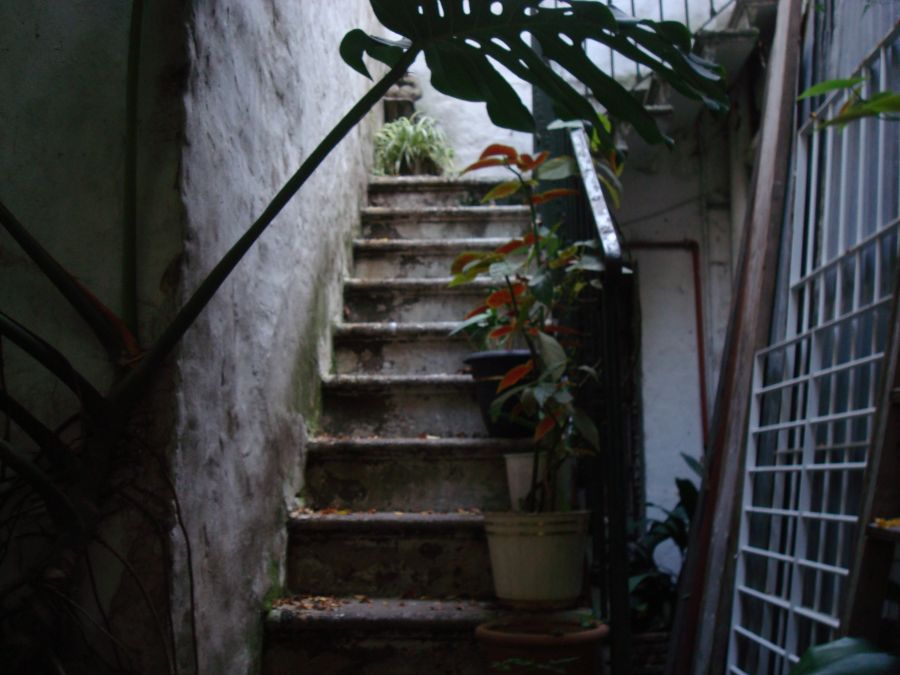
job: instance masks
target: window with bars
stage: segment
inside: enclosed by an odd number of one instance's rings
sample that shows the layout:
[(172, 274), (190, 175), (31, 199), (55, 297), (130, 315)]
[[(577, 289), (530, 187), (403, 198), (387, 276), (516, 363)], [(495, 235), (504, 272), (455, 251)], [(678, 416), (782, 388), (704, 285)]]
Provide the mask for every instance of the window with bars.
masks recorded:
[[(846, 581), (851, 566), (868, 449), (871, 440), (876, 388), (885, 349), (897, 263), (900, 204), (900, 123), (872, 117), (840, 127), (819, 128), (816, 121), (834, 117), (847, 99), (847, 93), (836, 93), (812, 108), (802, 105), (794, 145), (792, 197), (785, 246), (789, 245), (784, 314), (771, 344), (756, 355), (743, 491), (728, 663), (729, 673), (787, 673), (809, 646), (834, 639), (838, 631)], [(858, 72), (865, 77), (862, 94), (867, 97), (880, 90), (900, 91), (900, 41), (896, 24), (863, 62)], [(815, 33), (814, 18), (807, 26), (808, 42)], [(823, 72), (806, 62), (806, 71)]]

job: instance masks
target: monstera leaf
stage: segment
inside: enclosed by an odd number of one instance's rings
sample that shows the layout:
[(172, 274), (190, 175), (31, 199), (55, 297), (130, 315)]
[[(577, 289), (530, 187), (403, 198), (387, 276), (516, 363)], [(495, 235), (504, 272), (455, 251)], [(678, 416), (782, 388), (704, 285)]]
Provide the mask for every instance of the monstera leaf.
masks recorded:
[(392, 66), (407, 52), (423, 52), (436, 90), (464, 100), (485, 102), (490, 119), (499, 126), (526, 132), (535, 130), (533, 117), (493, 62), (501, 64), (517, 76), (546, 92), (560, 118), (594, 121), (597, 115), (591, 102), (571, 85), (558, 71), (563, 70), (585, 85), (607, 113), (631, 124), (648, 142), (666, 141), (652, 117), (628, 91), (589, 59), (584, 46), (591, 41), (602, 44), (656, 72), (682, 94), (720, 110), (727, 106), (721, 68), (690, 53), (691, 35), (685, 27), (677, 22), (637, 20), (594, 0), (567, 0), (558, 7), (545, 7), (537, 0), (372, 0), (373, 9), (380, 22), (403, 39), (393, 41), (371, 36), (356, 28), (345, 36), (340, 49), (343, 59), (356, 70), (368, 76), (363, 54)]

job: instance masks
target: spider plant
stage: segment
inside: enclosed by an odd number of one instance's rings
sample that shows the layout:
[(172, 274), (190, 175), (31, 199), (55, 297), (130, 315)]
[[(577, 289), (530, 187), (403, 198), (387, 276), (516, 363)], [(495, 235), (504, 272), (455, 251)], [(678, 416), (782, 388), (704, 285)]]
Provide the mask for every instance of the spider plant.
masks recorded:
[(453, 150), (449, 145), (446, 137), (433, 118), (417, 112), (411, 118), (402, 117), (383, 126), (376, 135), (374, 141), (374, 172), (378, 175), (414, 175), (427, 174), (440, 175), (453, 169)]

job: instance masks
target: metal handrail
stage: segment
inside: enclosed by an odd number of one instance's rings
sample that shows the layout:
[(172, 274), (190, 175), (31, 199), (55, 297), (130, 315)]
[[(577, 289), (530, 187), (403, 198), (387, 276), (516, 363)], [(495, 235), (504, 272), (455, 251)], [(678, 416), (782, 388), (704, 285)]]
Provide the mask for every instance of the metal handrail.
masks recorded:
[(624, 252), (622, 242), (616, 229), (590, 153), (590, 143), (584, 127), (580, 126), (570, 129), (569, 136), (574, 155), (582, 180), (586, 196), (597, 232), (605, 262), (614, 264), (623, 262)]

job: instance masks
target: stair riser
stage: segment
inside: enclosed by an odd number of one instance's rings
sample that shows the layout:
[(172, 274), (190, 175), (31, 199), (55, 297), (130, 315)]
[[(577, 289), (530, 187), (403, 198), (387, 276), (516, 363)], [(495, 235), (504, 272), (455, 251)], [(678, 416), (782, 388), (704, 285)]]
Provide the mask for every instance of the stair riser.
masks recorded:
[(423, 434), (448, 437), (465, 436), (484, 436), (484, 430), (474, 396), (474, 389), (452, 389), (443, 391), (395, 388), (373, 392), (361, 391), (356, 394), (325, 390), (323, 400), (323, 427), (326, 433), (337, 436), (346, 435), (361, 437), (402, 437), (413, 438)]
[(324, 675), (458, 675), (474, 675), (486, 672), (486, 666), (474, 638), (473, 628), (454, 636), (437, 637), (425, 631), (403, 635), (390, 634), (386, 635), (353, 634), (336, 627), (329, 631), (320, 631), (296, 640), (267, 637), (262, 675), (294, 675), (301, 673)]
[(458, 373), (463, 366), (463, 359), (472, 352), (471, 346), (463, 339), (448, 338), (424, 338), (416, 340), (341, 340), (336, 344), (334, 358), (335, 369), (338, 374), (349, 374), (353, 373), (403, 375), (412, 374)]
[(380, 253), (372, 252), (356, 253), (354, 267), (354, 277), (363, 279), (416, 278), (437, 278), (450, 276), (451, 265), (453, 261), (462, 250), (444, 253), (430, 253), (424, 254), (408, 252), (390, 252)]
[(461, 508), (477, 508), (485, 510), (503, 510), (509, 508), (504, 459), (500, 454), (493, 456), (430, 456), (424, 452), (400, 457), (359, 455), (321, 452), (309, 457), (306, 466), (305, 495), (313, 509), (334, 507), (360, 511), (375, 509), (381, 511), (421, 511), (430, 509), (449, 512)]
[(438, 186), (420, 187), (415, 189), (393, 188), (385, 186), (369, 185), (369, 203), (373, 206), (379, 206), (397, 208), (414, 208), (422, 206), (439, 206), (452, 207), (464, 205), (477, 205), (489, 187), (479, 186)]
[(445, 290), (418, 289), (385, 290), (369, 291), (344, 288), (345, 320), (349, 322), (404, 322), (408, 323), (421, 322), (460, 321), (485, 298), (485, 292), (474, 289), (452, 292)]
[(521, 236), (527, 227), (527, 221), (519, 218), (438, 220), (403, 218), (371, 218), (363, 220), (362, 231), (364, 237), (376, 239), (380, 238), (397, 239), (446, 239), (491, 237), (510, 238)]
[(287, 586), (292, 592), (344, 596), (376, 593), (383, 597), (447, 597), (459, 596), (489, 598), (493, 590), (487, 546), (482, 532), (439, 533), (391, 532), (380, 534), (349, 531), (343, 532), (292, 534), (290, 538), (287, 569)]

